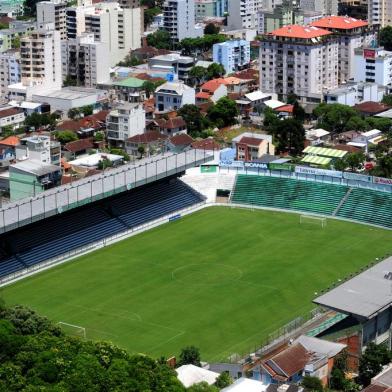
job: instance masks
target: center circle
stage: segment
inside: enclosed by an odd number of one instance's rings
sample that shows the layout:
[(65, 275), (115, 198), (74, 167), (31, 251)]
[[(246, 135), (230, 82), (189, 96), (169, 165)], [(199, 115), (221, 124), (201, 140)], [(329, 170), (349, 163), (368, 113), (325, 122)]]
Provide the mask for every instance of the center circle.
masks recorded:
[(242, 271), (238, 268), (223, 264), (217, 263), (213, 264), (207, 263), (202, 263), (198, 264), (189, 264), (173, 270), (171, 278), (187, 285), (220, 285), (239, 280), (242, 276)]

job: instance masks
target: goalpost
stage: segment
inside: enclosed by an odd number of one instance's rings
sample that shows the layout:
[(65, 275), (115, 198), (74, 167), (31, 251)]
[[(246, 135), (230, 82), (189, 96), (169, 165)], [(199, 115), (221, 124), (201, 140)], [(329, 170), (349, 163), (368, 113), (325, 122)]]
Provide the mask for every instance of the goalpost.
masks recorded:
[(300, 215), (300, 224), (314, 224), (319, 225), (323, 228), (325, 228), (327, 224), (327, 218), (318, 216), (308, 215)]
[(81, 338), (86, 339), (86, 328), (85, 328), (81, 326), (75, 325), (68, 323), (60, 321), (58, 324), (67, 335), (69, 335)]

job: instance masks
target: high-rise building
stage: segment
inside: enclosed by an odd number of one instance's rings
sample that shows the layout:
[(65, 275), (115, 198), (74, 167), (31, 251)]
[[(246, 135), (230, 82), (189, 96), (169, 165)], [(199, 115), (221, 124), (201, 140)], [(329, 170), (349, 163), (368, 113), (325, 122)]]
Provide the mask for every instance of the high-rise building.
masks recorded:
[(45, 93), (61, 89), (62, 85), (61, 54), (61, 47), (60, 32), (54, 29), (53, 23), (42, 27), (34, 31), (29, 35), (20, 39), (20, 48), (21, 58), (20, 62), (21, 74), (21, 83), (13, 84), (8, 86), (10, 97), (17, 99), (25, 99), (30, 100), (33, 94), (37, 93), (46, 92)]
[(263, 36), (260, 48), (260, 87), (263, 92), (277, 94), (279, 99), (286, 100), (291, 94), (295, 94), (303, 104), (313, 105), (321, 102), (324, 89), (332, 89), (338, 87), (339, 61), (339, 40), (330, 31), (313, 26), (306, 26), (292, 25), (283, 27)]
[(39, 25), (50, 23), (53, 23), (55, 27), (55, 30), (59, 31), (61, 39), (66, 39), (66, 14), (67, 2), (63, 0), (50, 0), (46, 1), (41, 1), (36, 4), (37, 16), (37, 21)]
[(13, 84), (19, 83), (21, 78), (20, 65), (20, 51), (15, 49), (11, 49), (0, 54), (0, 98), (3, 99), (7, 97), (8, 91), (8, 85)]
[(338, 13), (338, 0), (299, 0), (299, 4), (302, 10), (313, 11), (321, 13), (323, 15), (337, 15)]
[(185, 38), (194, 38), (203, 35), (203, 28), (198, 28), (195, 24), (195, 4), (194, 0), (165, 0), (163, 7), (164, 29), (168, 31), (172, 40), (178, 42)]
[(330, 31), (338, 37), (339, 41), (339, 83), (345, 82), (354, 77), (354, 49), (364, 46), (369, 46), (376, 41), (376, 29), (372, 27), (365, 21), (356, 19), (351, 17), (341, 16), (329, 16), (313, 22), (311, 25)]
[(69, 39), (62, 42), (62, 68), (63, 80), (73, 80), (77, 86), (94, 87), (100, 83), (107, 83), (110, 79), (110, 72), (109, 51), (107, 45), (101, 42), (95, 42), (93, 33), (85, 33), (74, 39)]
[(368, 0), (368, 20), (370, 24), (374, 25), (378, 25), (381, 27), (392, 25), (392, 4), (391, 0)]
[(229, 74), (243, 69), (249, 66), (250, 60), (250, 42), (245, 40), (232, 40), (221, 43), (213, 44), (213, 62), (221, 64), (225, 68), (226, 74)]
[(262, 0), (230, 0), (228, 3), (228, 13), (227, 24), (229, 30), (250, 29), (257, 29), (258, 23), (257, 14), (262, 5)]

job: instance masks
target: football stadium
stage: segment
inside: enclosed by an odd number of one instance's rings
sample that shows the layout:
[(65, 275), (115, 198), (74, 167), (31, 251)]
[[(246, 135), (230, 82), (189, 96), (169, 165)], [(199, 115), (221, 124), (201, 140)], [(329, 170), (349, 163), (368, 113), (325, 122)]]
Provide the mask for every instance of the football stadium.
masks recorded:
[[(306, 320), (314, 309), (316, 298), (389, 255), (392, 241), (392, 193), (344, 181), (331, 181), (327, 178), (305, 178), (271, 170), (227, 171), (199, 169), (198, 165), (209, 160), (205, 155), (188, 155), (153, 159), (119, 172), (99, 174), (75, 190), (76, 183), (58, 191), (10, 207), (8, 213), (3, 210), (0, 258), (1, 297), (9, 304), (23, 303), (61, 324), (69, 333), (92, 339), (109, 340), (132, 352), (167, 357), (177, 354), (182, 347), (195, 343), (208, 361), (226, 361), (235, 356), (244, 356), (259, 349), (273, 332), (299, 318)], [(33, 216), (31, 212), (41, 210), (28, 207), (33, 203), (40, 203), (42, 214)]]

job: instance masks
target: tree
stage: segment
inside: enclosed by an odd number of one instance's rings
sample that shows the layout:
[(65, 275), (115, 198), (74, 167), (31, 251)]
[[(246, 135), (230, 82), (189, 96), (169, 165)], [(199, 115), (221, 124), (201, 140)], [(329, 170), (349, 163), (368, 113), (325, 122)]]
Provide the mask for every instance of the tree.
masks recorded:
[(320, 379), (316, 377), (309, 376), (305, 376), (302, 380), (301, 384), (305, 390), (311, 392), (311, 391), (322, 392), (323, 390), (323, 386)]
[(392, 156), (389, 154), (385, 155), (384, 155), (377, 159), (377, 164), (375, 168), (372, 172), (373, 175), (390, 178), (392, 178)]
[(17, 34), (16, 36), (12, 38), (11, 43), (11, 47), (14, 49), (19, 49), (20, 47), (20, 38)]
[(80, 112), (85, 116), (92, 115), (93, 113), (93, 105), (88, 105), (84, 106), (80, 108)]
[(276, 123), (273, 127), (272, 132), (279, 152), (287, 152), (295, 156), (301, 154), (304, 148), (305, 135), (305, 131), (303, 125), (295, 119), (286, 119)]
[(186, 390), (189, 392), (219, 392), (219, 390), (216, 386), (212, 385), (210, 385), (206, 382), (202, 382), (193, 385)]
[(196, 84), (198, 85), (203, 83), (208, 77), (208, 70), (205, 68), (201, 66), (193, 66), (189, 72), (189, 76), (193, 81), (196, 86)]
[(384, 365), (388, 364), (391, 358), (391, 354), (386, 345), (377, 345), (373, 343), (369, 343), (365, 351), (362, 355), (359, 362), (358, 376), (358, 380), (360, 384), (364, 387), (368, 386), (372, 378), (379, 373)]
[(297, 100), (295, 100), (293, 104), (293, 118), (302, 123), (304, 122), (306, 115), (305, 111), (301, 105), (299, 104)]
[(330, 388), (334, 390), (338, 390), (342, 391), (345, 390), (346, 384), (345, 372), (347, 371), (347, 361), (348, 355), (346, 350), (344, 350), (334, 358), (334, 362), (333, 367), (331, 373), (329, 384)]
[(65, 131), (57, 131), (55, 134), (56, 138), (60, 143), (64, 145), (65, 144), (74, 141), (78, 139), (76, 134), (74, 132), (67, 130), (63, 130)]
[(354, 172), (356, 170), (360, 168), (363, 164), (366, 158), (363, 152), (358, 152), (354, 153), (350, 153), (348, 154), (343, 158), (346, 163), (347, 166), (351, 168), (349, 169)]
[(238, 116), (239, 112), (235, 101), (230, 99), (227, 97), (223, 97), (218, 100), (216, 104), (208, 109), (208, 113), (207, 115), (210, 122), (219, 128), (235, 124), (236, 122), (236, 117)]
[(55, 126), (57, 121), (57, 117), (55, 114), (45, 113), (41, 114), (36, 112), (33, 112), (32, 114), (26, 117), (24, 122), (26, 127), (31, 128), (38, 129), (43, 126)]
[(94, 141), (99, 142), (101, 142), (105, 140), (105, 136), (104, 132), (100, 131), (99, 131), (95, 133), (94, 137)]
[(186, 124), (188, 133), (193, 137), (201, 137), (200, 133), (208, 127), (208, 121), (202, 114), (199, 107), (191, 104), (187, 104), (183, 106), (177, 111), (178, 115), (182, 117)]
[(271, 133), (274, 126), (280, 121), (278, 116), (276, 112), (272, 109), (268, 107), (264, 109), (264, 117), (263, 124), (266, 129)]
[(161, 8), (157, 7), (153, 7), (149, 8), (145, 8), (144, 11), (144, 26), (146, 27), (150, 25), (153, 21), (155, 16), (160, 14), (161, 12)]
[(171, 45), (171, 40), (169, 32), (161, 29), (151, 34), (147, 35), (147, 41), (148, 45), (152, 46), (158, 49), (170, 49)]
[(380, 46), (382, 46), (386, 49), (385, 50), (391, 51), (392, 49), (392, 26), (387, 26), (383, 28), (379, 31), (379, 33), (378, 38)]
[(123, 157), (124, 159), (124, 161), (130, 161), (130, 157), (129, 156), (123, 149), (117, 148), (111, 148), (110, 151), (111, 154), (119, 155)]
[(118, 65), (118, 66), (131, 67), (139, 65), (143, 63), (142, 61), (141, 61), (136, 57), (130, 54), (128, 54), (124, 59), (124, 60), (119, 62)]
[[(366, 121), (368, 125), (368, 129), (377, 129), (383, 132), (383, 133), (387, 133), (391, 131), (392, 129), (392, 119), (388, 118), (366, 117)], [(392, 104), (392, 99), (391, 102)]]
[(353, 117), (357, 117), (358, 113), (355, 109), (346, 105), (338, 104), (331, 104), (321, 103), (314, 109), (313, 113), (317, 118), (319, 127), (325, 129), (333, 134), (337, 134), (347, 130), (346, 126), (349, 120)]
[(224, 76), (226, 72), (223, 66), (223, 65), (217, 63), (213, 63), (209, 65), (207, 69), (207, 75), (209, 79), (219, 78), (220, 77)]
[(345, 126), (345, 129), (349, 131), (350, 130), (361, 131), (365, 131), (368, 127), (368, 123), (362, 118), (358, 116), (352, 116), (347, 122)]
[(142, 86), (145, 92), (146, 92), (147, 98), (151, 98), (150, 97), (155, 91), (155, 85), (152, 81), (146, 80), (143, 84)]
[(220, 30), (220, 27), (215, 25), (214, 23), (209, 23), (205, 26), (204, 30), (204, 34), (209, 35), (219, 34)]
[(233, 380), (228, 372), (224, 372), (220, 374), (216, 380), (215, 384), (214, 385), (220, 390), (227, 387), (233, 383)]
[(144, 158), (143, 157), (145, 153), (145, 147), (142, 145), (140, 145), (137, 150), (140, 155), (140, 158)]
[(190, 364), (197, 366), (201, 366), (200, 359), (201, 361), (200, 353), (199, 349), (194, 346), (188, 346), (184, 348), (181, 351), (179, 358), (178, 366), (180, 366)]
[(112, 161), (106, 158), (102, 158), (98, 163), (98, 170), (104, 170), (113, 166), (113, 165)]
[(70, 75), (66, 75), (66, 76), (63, 82), (63, 87), (72, 86), (77, 86), (77, 82), (76, 78)]

